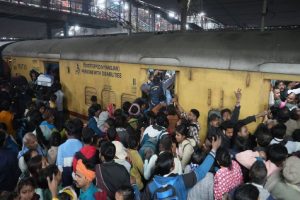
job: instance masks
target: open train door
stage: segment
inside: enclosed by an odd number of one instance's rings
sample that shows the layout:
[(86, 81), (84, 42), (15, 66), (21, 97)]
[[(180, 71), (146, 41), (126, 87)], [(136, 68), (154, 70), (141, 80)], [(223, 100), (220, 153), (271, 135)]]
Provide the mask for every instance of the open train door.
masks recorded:
[(53, 77), (54, 81), (54, 82), (59, 81), (60, 81), (59, 64), (59, 62), (57, 61), (44, 61), (44, 71), (46, 75), (49, 75)]
[(170, 104), (177, 93), (177, 81), (176, 81), (178, 74), (178, 72), (174, 70), (164, 69), (160, 69), (146, 68), (145, 71), (146, 77), (142, 84), (140, 88), (142, 93), (142, 97), (149, 100), (150, 102), (150, 93), (151, 83), (153, 80), (154, 76), (158, 76), (163, 86), (163, 90), (165, 99), (164, 101), (167, 105)]

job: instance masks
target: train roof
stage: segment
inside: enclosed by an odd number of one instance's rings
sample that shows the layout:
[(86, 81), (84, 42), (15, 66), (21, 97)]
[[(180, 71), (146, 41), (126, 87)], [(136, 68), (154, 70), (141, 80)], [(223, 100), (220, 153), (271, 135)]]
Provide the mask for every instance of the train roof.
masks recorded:
[(249, 71), (280, 73), (285, 74), (300, 74), (300, 30), (281, 30), (279, 31), (269, 31), (261, 32), (257, 31), (223, 32), (194, 32), (163, 34), (140, 34), (129, 36), (124, 35), (104, 37), (75, 38), (44, 40), (21, 41), (8, 45), (3, 51), (3, 56), (16, 56), (53, 59), (81, 60), (94, 61), (103, 61), (157, 65), (167, 65), (187, 67), (208, 68)]

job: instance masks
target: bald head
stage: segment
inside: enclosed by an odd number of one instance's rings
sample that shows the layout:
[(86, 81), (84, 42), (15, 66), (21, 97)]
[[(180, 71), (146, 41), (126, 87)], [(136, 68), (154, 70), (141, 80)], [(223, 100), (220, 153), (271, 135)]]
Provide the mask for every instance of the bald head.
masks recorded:
[(27, 148), (32, 149), (36, 149), (38, 145), (37, 139), (35, 135), (31, 132), (27, 133), (26, 133), (23, 138), (23, 143)]
[(287, 103), (294, 104), (296, 103), (296, 94), (294, 93), (290, 93), (287, 98)]

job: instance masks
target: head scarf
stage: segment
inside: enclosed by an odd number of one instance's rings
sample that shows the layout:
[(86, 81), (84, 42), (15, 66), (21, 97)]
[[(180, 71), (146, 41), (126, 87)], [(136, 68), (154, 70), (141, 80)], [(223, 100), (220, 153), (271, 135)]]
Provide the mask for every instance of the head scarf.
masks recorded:
[(86, 167), (83, 163), (81, 159), (77, 161), (76, 169), (76, 173), (77, 171), (79, 172), (85, 176), (87, 180), (89, 180), (91, 182), (95, 179), (95, 175), (96, 176), (94, 171), (87, 169)]

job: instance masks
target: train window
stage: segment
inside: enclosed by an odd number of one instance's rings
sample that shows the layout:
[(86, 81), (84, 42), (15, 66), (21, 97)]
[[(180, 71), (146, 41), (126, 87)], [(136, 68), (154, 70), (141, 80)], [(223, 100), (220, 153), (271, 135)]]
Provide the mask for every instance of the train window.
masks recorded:
[(136, 95), (129, 94), (125, 93), (122, 93), (121, 98), (121, 104), (122, 106), (125, 101), (126, 103), (126, 101), (131, 103), (137, 98)]
[(143, 83), (141, 87), (142, 93), (142, 97), (145, 98), (150, 99), (151, 92), (151, 88), (153, 84), (158, 83), (158, 85), (160, 85), (162, 90), (157, 90), (157, 92), (161, 92), (161, 95), (157, 95), (160, 99), (157, 100), (160, 101), (164, 101), (168, 104), (170, 104), (175, 95), (176, 91), (176, 81), (175, 83), (176, 75), (176, 71), (168, 70), (147, 69), (147, 81)]
[(298, 107), (299, 102), (300, 88), (300, 82), (298, 81), (275, 80), (274, 80), (271, 80), (270, 89), (269, 102), (269, 106), (282, 107), (286, 106), (287, 107), (291, 110), (294, 108)]
[(56, 81), (60, 81), (59, 72), (59, 64), (58, 62), (54, 62), (46, 61), (44, 62), (45, 74), (53, 76), (54, 80)]
[(113, 103), (111, 104), (116, 104), (116, 93), (114, 91), (106, 89), (107, 88), (104, 88), (101, 93), (101, 99), (103, 108), (106, 108), (109, 104)]
[(91, 97), (93, 96), (97, 96), (97, 92), (95, 88), (93, 87), (85, 87), (85, 104), (87, 105), (91, 105)]

